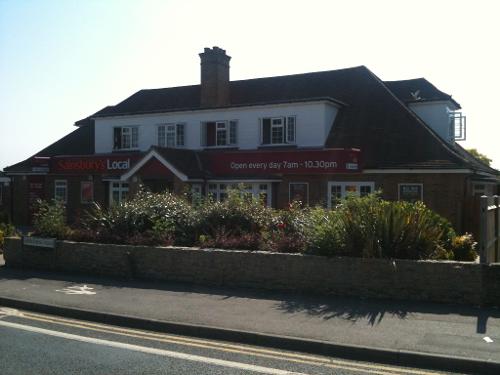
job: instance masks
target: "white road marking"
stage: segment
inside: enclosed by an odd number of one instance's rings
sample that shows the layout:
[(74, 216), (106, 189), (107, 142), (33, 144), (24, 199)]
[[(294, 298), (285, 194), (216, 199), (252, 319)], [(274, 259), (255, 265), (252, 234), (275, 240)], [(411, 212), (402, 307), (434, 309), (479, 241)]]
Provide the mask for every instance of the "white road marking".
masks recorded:
[(292, 372), (284, 370), (259, 366), (243, 363), (212, 358), (171, 351), (153, 348), (118, 342), (93, 338), (56, 331), (25, 325), (3, 321), (0, 321), (0, 326), (2, 326), (61, 338), (88, 343), (140, 352), (191, 361), (219, 366), (251, 371), (259, 373), (275, 375), (308, 375), (302, 373)]
[(488, 343), (492, 343), (494, 341), (489, 337), (485, 337), (482, 339)]
[(12, 308), (0, 307), (0, 319), (5, 317), (8, 316), (18, 316), (22, 317), (23, 315), (20, 311)]
[(62, 289), (55, 290), (57, 291), (55, 292), (60, 292), (64, 293), (68, 295), (94, 295), (97, 293), (92, 291), (94, 288), (84, 285), (82, 286), (73, 286)]

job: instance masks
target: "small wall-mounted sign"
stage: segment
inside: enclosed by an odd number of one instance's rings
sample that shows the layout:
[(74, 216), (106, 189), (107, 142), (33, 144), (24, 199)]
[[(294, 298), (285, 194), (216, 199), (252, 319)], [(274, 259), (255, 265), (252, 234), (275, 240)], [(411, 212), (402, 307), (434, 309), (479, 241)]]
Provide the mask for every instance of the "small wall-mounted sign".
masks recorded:
[(45, 238), (29, 236), (23, 236), (23, 245), (37, 247), (41, 247), (54, 249), (56, 244), (56, 239), (54, 238)]

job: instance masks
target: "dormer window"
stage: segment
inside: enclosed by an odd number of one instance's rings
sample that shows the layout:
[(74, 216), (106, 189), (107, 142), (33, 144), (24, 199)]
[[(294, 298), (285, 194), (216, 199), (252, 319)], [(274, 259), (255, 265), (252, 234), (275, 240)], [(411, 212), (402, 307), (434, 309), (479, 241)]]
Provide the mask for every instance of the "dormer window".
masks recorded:
[(114, 127), (114, 141), (113, 150), (119, 150), (134, 149), (138, 148), (138, 137), (139, 133), (138, 130), (138, 126), (127, 126), (123, 127)]
[(232, 120), (230, 121), (222, 121), (206, 122), (202, 123), (202, 145), (208, 147), (212, 147), (237, 146), (237, 120)]
[(261, 118), (261, 144), (268, 145), (295, 144), (296, 138), (296, 116), (290, 116), (286, 117), (277, 117)]
[(163, 147), (169, 147), (171, 148), (184, 146), (185, 142), (185, 138), (184, 123), (178, 123), (176, 124), (167, 124), (158, 126), (158, 146)]

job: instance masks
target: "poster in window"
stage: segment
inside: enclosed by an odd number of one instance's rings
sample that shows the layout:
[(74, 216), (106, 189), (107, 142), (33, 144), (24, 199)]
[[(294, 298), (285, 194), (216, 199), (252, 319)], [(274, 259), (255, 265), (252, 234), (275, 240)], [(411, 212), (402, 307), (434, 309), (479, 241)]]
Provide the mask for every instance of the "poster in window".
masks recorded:
[(91, 203), (93, 200), (93, 182), (91, 181), (83, 181), (81, 184), (81, 202), (84, 203)]
[(308, 184), (306, 183), (291, 183), (290, 186), (290, 202), (296, 201), (300, 201), (303, 204), (308, 204)]
[(421, 201), (422, 199), (422, 190), (423, 186), (420, 184), (400, 184), (399, 187), (399, 194), (400, 200), (402, 200), (410, 202), (414, 202)]

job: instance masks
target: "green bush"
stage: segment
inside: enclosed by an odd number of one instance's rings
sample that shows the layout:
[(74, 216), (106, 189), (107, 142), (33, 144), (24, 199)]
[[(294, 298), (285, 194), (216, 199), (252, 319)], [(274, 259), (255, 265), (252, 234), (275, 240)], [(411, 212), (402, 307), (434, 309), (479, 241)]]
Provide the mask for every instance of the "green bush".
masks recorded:
[(229, 190), (227, 197), (224, 201), (218, 202), (208, 199), (199, 205), (196, 212), (198, 218), (197, 225), (197, 232), (201, 235), (214, 239), (222, 234), (227, 237), (232, 237), (241, 236), (245, 234), (261, 234), (270, 224), (272, 217), (272, 210), (264, 206), (260, 200), (239, 190)]
[(167, 192), (158, 194), (141, 190), (134, 198), (116, 205), (112, 205), (106, 209), (96, 204), (94, 209), (82, 221), (85, 228), (95, 233), (96, 237), (107, 242), (129, 243), (128, 239), (135, 238), (135, 239), (144, 238), (144, 241), (158, 244), (171, 243), (173, 238), (177, 244), (192, 244), (195, 238), (194, 229), (196, 221), (196, 215), (189, 203), (182, 198)]
[(475, 261), (478, 255), (475, 249), (477, 244), (474, 240), (471, 234), (467, 234), (460, 236), (456, 236), (452, 241), (451, 247), (454, 256), (454, 260), (461, 261)]
[(66, 223), (66, 210), (64, 205), (65, 204), (58, 200), (46, 201), (38, 200), (35, 202), (34, 223), (34, 234), (43, 237), (53, 237), (59, 239), (64, 239), (68, 237), (70, 230)]
[(450, 248), (452, 240), (456, 235), (451, 225), (448, 221), (429, 209), (421, 202), (412, 203), (406, 202), (382, 202), (380, 206), (377, 231), (379, 250), (384, 258), (417, 259), (450, 259), (452, 255)]
[(210, 247), (272, 251), (277, 252), (306, 252), (319, 255), (373, 258), (474, 260), (476, 256), (474, 239), (469, 235), (457, 236), (449, 222), (426, 207), (423, 203), (391, 202), (382, 200), (377, 193), (363, 197), (350, 197), (342, 201), (332, 211), (321, 207), (303, 207), (296, 201), (285, 210), (274, 210), (264, 206), (262, 201), (241, 190), (228, 190), (228, 197), (222, 202), (215, 202), (210, 199), (200, 199), (193, 205), (185, 199), (169, 193), (156, 194), (142, 190), (132, 199), (105, 209), (97, 205), (82, 221), (84, 228), (70, 229), (66, 226), (64, 205), (60, 202), (38, 202), (35, 217), (35, 233), (39, 235), (81, 241), (152, 245), (192, 245), (197, 243), (202, 247)]
[(0, 254), (3, 250), (4, 243), (4, 239), (7, 237), (13, 236), (17, 236), (18, 234), (14, 226), (13, 226), (9, 224), (0, 222)]
[(344, 237), (344, 227), (340, 215), (340, 211), (336, 210), (328, 210), (321, 207), (315, 207), (310, 210), (307, 222), (305, 235), (308, 240), (308, 252), (320, 255), (334, 256), (347, 255), (342, 240)]
[(325, 212), (320, 209), (311, 211), (312, 217), (309, 233), (310, 241), (309, 250), (314, 253), (325, 255), (339, 255), (369, 258), (433, 259), (448, 259), (452, 257), (450, 249), (452, 240), (455, 234), (449, 222), (425, 207), (423, 203), (394, 202), (384, 201), (376, 193), (363, 197), (350, 197), (342, 202), (335, 211)]

